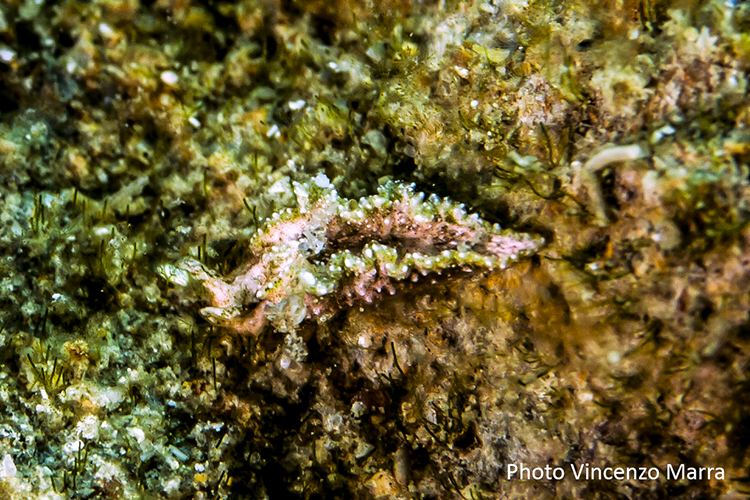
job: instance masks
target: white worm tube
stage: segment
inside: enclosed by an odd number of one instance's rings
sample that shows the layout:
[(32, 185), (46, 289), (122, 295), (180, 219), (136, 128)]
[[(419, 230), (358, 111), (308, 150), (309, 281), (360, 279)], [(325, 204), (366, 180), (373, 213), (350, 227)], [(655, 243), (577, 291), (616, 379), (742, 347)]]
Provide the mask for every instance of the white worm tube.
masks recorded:
[(594, 173), (613, 163), (635, 160), (646, 156), (646, 151), (642, 149), (638, 144), (625, 146), (610, 146), (599, 152), (589, 159), (578, 172), (581, 182), (586, 186), (589, 193), (590, 201), (590, 208), (601, 225), (606, 225), (608, 222), (604, 200), (600, 185)]
[(638, 144), (626, 146), (614, 146), (606, 148), (593, 156), (584, 164), (584, 169), (589, 172), (594, 172), (598, 171), (612, 163), (638, 159), (643, 157), (647, 154)]

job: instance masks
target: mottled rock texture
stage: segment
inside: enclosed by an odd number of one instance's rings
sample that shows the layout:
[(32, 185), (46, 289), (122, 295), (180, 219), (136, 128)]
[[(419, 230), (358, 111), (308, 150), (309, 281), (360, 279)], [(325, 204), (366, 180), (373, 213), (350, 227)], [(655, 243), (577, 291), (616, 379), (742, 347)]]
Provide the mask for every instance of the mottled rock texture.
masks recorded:
[[(750, 238), (749, 221), (750, 103), (747, 86), (750, 49), (750, 7), (733, 0), (666, 0), (418, 2), (127, 0), (7, 0), (0, 5), (0, 489), (8, 500), (82, 498), (288, 499), (741, 498), (750, 493)], [(659, 479), (615, 481), (507, 480), (508, 464), (535, 466), (656, 467)], [(415, 184), (407, 199), (425, 193), (394, 227), (368, 212), (384, 191)], [(491, 242), (501, 235), (529, 234), (527, 256), (506, 269)], [(666, 479), (668, 465), (725, 468), (724, 480)], [(314, 204), (335, 190), (330, 212)], [(396, 280), (385, 265), (408, 266)], [(460, 216), (435, 215), (463, 204)]]

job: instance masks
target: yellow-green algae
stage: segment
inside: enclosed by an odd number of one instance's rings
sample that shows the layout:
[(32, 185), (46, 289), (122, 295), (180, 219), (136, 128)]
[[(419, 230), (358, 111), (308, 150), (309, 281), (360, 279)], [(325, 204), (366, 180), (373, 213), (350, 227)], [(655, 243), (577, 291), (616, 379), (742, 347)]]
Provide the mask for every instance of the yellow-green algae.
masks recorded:
[[(747, 98), (750, 8), (734, 0), (426, 2), (256, 1), (229, 2), (108, 0), (90, 2), (10, 0), (0, 4), (0, 320), (0, 403), (0, 488), (8, 498), (652, 498), (741, 497), (747, 494), (750, 434), (748, 388), (748, 181), (750, 102)], [(514, 268), (424, 282), (376, 303), (342, 307), (325, 322), (309, 320), (287, 335), (268, 327), (255, 338), (208, 325), (200, 316), (201, 288), (177, 289), (158, 276), (157, 269), (189, 257), (224, 275), (249, 261), (248, 242), (278, 212), (298, 209), (293, 184), (307, 185), (324, 173), (342, 196), (354, 199), (373, 194), (383, 177), (416, 184), (420, 191), (455, 200), (490, 223), (545, 238), (546, 246), (536, 257)], [(724, 481), (652, 481), (507, 481), (504, 466), (518, 461), (533, 465), (648, 466), (665, 470), (667, 464), (726, 468)], [(601, 164), (591, 160), (623, 146), (642, 152)]]

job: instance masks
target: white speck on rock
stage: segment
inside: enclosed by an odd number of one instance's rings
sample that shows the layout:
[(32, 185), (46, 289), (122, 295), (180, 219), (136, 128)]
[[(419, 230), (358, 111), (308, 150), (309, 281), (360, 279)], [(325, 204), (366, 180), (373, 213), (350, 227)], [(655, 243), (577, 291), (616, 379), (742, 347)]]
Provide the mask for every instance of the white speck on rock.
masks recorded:
[(4, 478), (15, 477), (17, 474), (17, 469), (12, 458), (10, 454), (5, 454), (4, 458), (0, 464), (0, 478)]
[(15, 58), (16, 54), (13, 50), (7, 48), (4, 48), (0, 49), (0, 59), (4, 62), (9, 62), (13, 60)]
[(314, 275), (310, 272), (308, 271), (303, 271), (300, 275), (300, 277), (302, 281), (305, 285), (312, 286), (316, 284), (316, 279)]
[(300, 100), (292, 101), (289, 102), (288, 105), (291, 110), (298, 110), (302, 108), (306, 105), (306, 101), (305, 101), (301, 99)]
[(162, 81), (166, 84), (170, 85), (174, 85), (178, 81), (179, 77), (178, 76), (175, 72), (171, 71), (165, 71), (161, 73), (160, 77)]
[(89, 440), (93, 440), (98, 439), (99, 435), (99, 422), (98, 418), (94, 415), (88, 415), (78, 422), (76, 426), (76, 431), (80, 437)]
[(110, 26), (105, 23), (100, 23), (99, 27), (99, 31), (102, 36), (108, 37), (112, 37), (114, 34), (114, 32)]
[(180, 489), (180, 480), (175, 478), (169, 480), (164, 483), (164, 491), (168, 496), (173, 497), (178, 496)]
[(127, 430), (128, 434), (135, 438), (138, 444), (142, 443), (145, 439), (145, 434), (143, 430), (139, 428), (131, 428)]
[(314, 177), (313, 181), (317, 187), (322, 188), (327, 188), (331, 185), (330, 181), (326, 175), (322, 173), (320, 173)]
[(281, 357), (280, 361), (280, 365), (282, 369), (287, 370), (291, 365), (291, 359), (287, 356), (285, 355)]

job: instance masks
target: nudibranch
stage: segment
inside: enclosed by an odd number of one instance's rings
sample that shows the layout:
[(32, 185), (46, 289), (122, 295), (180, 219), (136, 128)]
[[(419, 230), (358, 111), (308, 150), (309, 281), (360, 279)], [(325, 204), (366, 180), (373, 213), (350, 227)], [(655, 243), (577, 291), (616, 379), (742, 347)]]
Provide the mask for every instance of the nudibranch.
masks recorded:
[(420, 276), (452, 270), (488, 270), (505, 267), (517, 259), (534, 253), (544, 242), (542, 238), (501, 229), (466, 211), (464, 206), (434, 195), (428, 197), (415, 190), (414, 186), (388, 180), (382, 183), (376, 194), (356, 200), (341, 199), (326, 176), (321, 173), (308, 184), (292, 183), (299, 206), (276, 215), (250, 239), (251, 260), (224, 278), (195, 259), (185, 258), (177, 264), (160, 265), (159, 273), (172, 284), (183, 286), (199, 284), (208, 305), (200, 310), (201, 315), (213, 324), (244, 334), (257, 334), (268, 323), (281, 332), (293, 331), (303, 320), (310, 318), (324, 319), (343, 307), (349, 307), (358, 301), (370, 303), (383, 293), (394, 294), (400, 281), (418, 281)]

